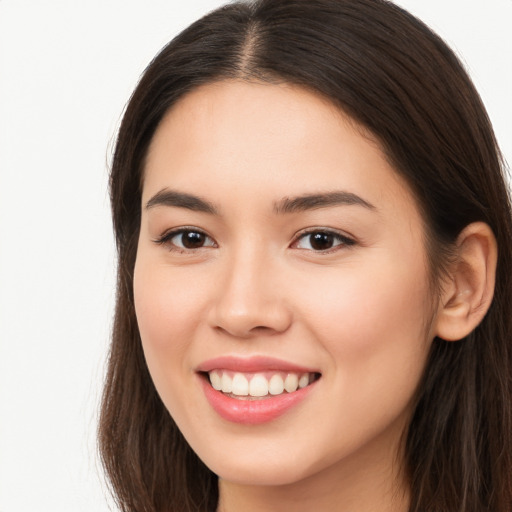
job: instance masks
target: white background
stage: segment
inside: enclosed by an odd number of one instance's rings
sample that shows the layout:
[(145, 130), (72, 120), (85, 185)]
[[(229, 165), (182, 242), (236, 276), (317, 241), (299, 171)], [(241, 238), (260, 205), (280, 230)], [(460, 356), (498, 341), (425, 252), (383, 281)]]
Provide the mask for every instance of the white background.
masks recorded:
[[(221, 4), (219, 0), (0, 0), (0, 512), (104, 512), (110, 509), (95, 450), (96, 417), (113, 310), (115, 261), (107, 189), (108, 163), (123, 107), (146, 64), (171, 37), (205, 12)], [(512, 0), (400, 0), (403, 5), (438, 31), (462, 56), (481, 93), (508, 161), (512, 163)]]

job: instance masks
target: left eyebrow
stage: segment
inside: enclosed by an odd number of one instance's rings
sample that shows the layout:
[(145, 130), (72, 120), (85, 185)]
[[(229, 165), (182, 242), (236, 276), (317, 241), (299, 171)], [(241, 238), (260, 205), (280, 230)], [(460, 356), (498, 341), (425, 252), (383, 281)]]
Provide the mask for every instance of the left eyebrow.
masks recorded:
[(356, 205), (361, 206), (370, 210), (377, 210), (374, 205), (357, 195), (353, 193), (345, 191), (335, 191), (326, 193), (310, 194), (290, 198), (286, 197), (274, 204), (274, 212), (278, 214), (282, 214), (298, 212), (329, 207), (344, 205)]

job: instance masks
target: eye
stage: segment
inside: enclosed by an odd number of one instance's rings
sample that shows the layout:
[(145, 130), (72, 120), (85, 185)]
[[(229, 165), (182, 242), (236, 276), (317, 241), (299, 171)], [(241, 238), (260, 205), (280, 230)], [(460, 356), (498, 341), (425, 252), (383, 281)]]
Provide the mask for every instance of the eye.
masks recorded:
[(180, 229), (171, 231), (166, 233), (160, 238), (155, 241), (156, 243), (167, 246), (172, 250), (189, 250), (200, 249), (206, 247), (217, 247), (213, 239), (200, 230), (181, 228)]
[(294, 245), (295, 248), (315, 251), (320, 252), (328, 251), (339, 246), (350, 246), (355, 244), (355, 241), (339, 233), (328, 230), (314, 230), (302, 234), (298, 238)]

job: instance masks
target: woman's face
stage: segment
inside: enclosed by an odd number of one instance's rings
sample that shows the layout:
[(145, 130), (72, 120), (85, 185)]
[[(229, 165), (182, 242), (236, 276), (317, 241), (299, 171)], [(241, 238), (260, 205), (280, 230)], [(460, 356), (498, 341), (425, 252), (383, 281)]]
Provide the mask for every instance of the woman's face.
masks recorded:
[(320, 475), (352, 475), (365, 470), (384, 475), (391, 468), (433, 336), (428, 330), (432, 308), (422, 222), (415, 200), (374, 141), (331, 104), (311, 93), (292, 86), (227, 81), (201, 87), (181, 99), (165, 117), (152, 140), (145, 169), (141, 226), (134, 280), (136, 314), (148, 367), (161, 398), (192, 448), (213, 471), (227, 481), (257, 484), (289, 484)]

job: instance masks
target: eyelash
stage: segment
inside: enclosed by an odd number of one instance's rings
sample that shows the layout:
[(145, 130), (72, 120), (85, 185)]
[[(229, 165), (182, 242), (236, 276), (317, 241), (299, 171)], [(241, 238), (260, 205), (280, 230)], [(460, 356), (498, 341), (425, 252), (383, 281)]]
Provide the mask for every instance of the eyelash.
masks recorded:
[[(171, 252), (188, 253), (195, 250), (200, 249), (207, 247), (215, 247), (217, 246), (211, 237), (201, 230), (193, 227), (182, 227), (180, 228), (171, 230), (164, 233), (158, 238), (154, 242), (159, 245), (165, 245)], [(177, 246), (178, 245), (171, 243), (172, 239), (176, 237), (186, 233), (193, 233), (198, 234), (212, 241), (213, 243), (209, 245), (203, 246), (196, 248), (189, 248)]]
[[(325, 228), (310, 228), (299, 233), (294, 239), (290, 246), (302, 250), (307, 250), (319, 254), (328, 254), (337, 251), (341, 247), (349, 247), (356, 244), (355, 240), (334, 230)], [(203, 231), (199, 229), (191, 227), (183, 227), (166, 232), (153, 241), (157, 244), (167, 246), (170, 252), (189, 253), (199, 249), (214, 247), (218, 247), (214, 240), (207, 234)], [(186, 233), (193, 233), (204, 237), (212, 243), (194, 248), (181, 247), (171, 242), (173, 238)], [(327, 235), (339, 243), (328, 248), (316, 250), (312, 248), (311, 239), (309, 243), (311, 249), (297, 247), (299, 243), (307, 238), (317, 234), (320, 235)]]
[[(291, 245), (296, 246), (303, 240), (314, 235), (327, 235), (333, 239), (333, 240), (339, 242), (335, 245), (327, 249), (315, 250), (313, 248), (309, 249), (296, 247), (299, 249), (304, 250), (310, 250), (315, 253), (320, 254), (329, 254), (338, 250), (342, 247), (349, 247), (356, 244), (355, 240), (337, 231), (326, 228), (310, 228), (299, 233), (295, 238)], [(311, 247), (311, 239), (309, 244)]]

